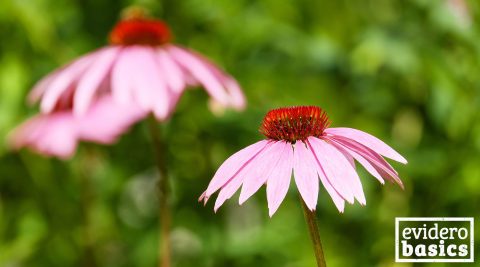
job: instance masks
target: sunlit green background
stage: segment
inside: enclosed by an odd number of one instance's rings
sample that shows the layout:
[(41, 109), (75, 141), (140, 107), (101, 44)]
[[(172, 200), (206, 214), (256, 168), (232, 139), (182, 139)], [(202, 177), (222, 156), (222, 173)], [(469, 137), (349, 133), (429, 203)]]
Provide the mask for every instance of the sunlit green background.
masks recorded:
[(175, 266), (276, 266), (293, 267), (314, 266), (314, 258), (295, 187), (292, 182), (290, 193), (273, 218), (269, 219), (264, 187), (241, 207), (234, 197), (214, 215), (212, 202), (205, 207), (196, 202), (218, 166), (232, 153), (262, 138), (257, 129), (265, 112), (272, 108), (289, 105), (319, 105), (327, 111), (334, 126), (354, 127), (377, 135), (409, 159), (409, 165), (394, 164), (405, 184), (405, 191), (391, 184), (382, 186), (359, 166), (368, 206), (348, 205), (344, 214), (339, 214), (323, 188), (320, 193), (317, 213), (328, 266), (394, 266), (394, 218), (401, 216), (478, 216), (480, 208), (480, 2), (451, 0), (315, 1), (300, 0), (232, 1), (211, 0), (157, 1), (78, 0), (74, 1), (40, 0), (2, 0), (0, 4), (0, 215), (0, 266), (83, 266), (88, 267), (155, 266), (157, 259), (158, 223), (155, 191), (156, 173), (148, 131), (144, 122), (136, 125), (113, 146), (81, 145), (74, 158), (67, 161), (45, 158), (29, 151), (11, 152), (4, 140), (11, 129), (38, 109), (25, 104), (25, 96), (35, 82), (60, 65), (106, 44), (106, 37), (123, 8), (135, 3), (148, 8), (151, 14), (168, 21), (175, 35), (175, 42), (192, 48), (208, 56), (237, 78), (248, 97), (248, 109), (242, 113), (231, 111), (211, 113), (204, 90), (190, 90), (183, 97), (171, 121), (162, 126), (168, 145), (168, 162), (172, 176), (174, 212), (173, 245)]

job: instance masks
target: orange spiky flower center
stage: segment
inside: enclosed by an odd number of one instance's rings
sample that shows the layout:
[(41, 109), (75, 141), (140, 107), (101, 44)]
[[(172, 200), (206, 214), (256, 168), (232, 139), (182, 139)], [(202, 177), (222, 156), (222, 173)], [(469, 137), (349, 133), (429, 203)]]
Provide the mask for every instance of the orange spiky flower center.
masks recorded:
[(319, 137), (323, 135), (324, 130), (331, 124), (327, 115), (320, 107), (312, 106), (299, 106), (297, 107), (292, 107), (280, 108), (269, 111), (264, 118), (259, 131), (269, 139), (276, 140), (282, 140), (294, 143), (298, 140), (304, 141), (311, 136)]
[(119, 22), (115, 25), (109, 36), (110, 43), (114, 45), (140, 45), (159, 46), (169, 42), (172, 38), (169, 27), (162, 21), (154, 19), (149, 19), (138, 17), (126, 19)]

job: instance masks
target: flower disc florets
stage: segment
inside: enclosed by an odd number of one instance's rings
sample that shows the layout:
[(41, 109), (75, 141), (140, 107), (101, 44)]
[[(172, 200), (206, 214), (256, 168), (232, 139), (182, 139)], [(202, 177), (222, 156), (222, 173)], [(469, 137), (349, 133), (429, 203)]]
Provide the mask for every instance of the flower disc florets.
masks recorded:
[(118, 45), (143, 45), (158, 46), (167, 43), (171, 40), (171, 33), (167, 25), (163, 22), (159, 20), (140, 18), (123, 20), (117, 23), (111, 32), (109, 39), (111, 44)]
[(321, 108), (314, 106), (301, 106), (297, 107), (291, 107), (275, 109), (268, 112), (264, 118), (259, 131), (269, 139), (276, 140), (282, 140), (294, 143), (298, 140), (305, 140), (311, 136), (319, 137), (323, 135), (324, 130), (331, 124), (327, 115)]

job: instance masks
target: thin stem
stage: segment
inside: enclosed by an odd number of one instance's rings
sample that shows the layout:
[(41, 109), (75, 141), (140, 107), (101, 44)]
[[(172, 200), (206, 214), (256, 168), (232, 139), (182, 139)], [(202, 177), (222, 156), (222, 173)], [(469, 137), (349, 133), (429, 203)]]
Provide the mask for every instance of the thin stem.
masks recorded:
[(310, 237), (312, 241), (316, 259), (318, 267), (326, 267), (326, 264), (324, 256), (323, 250), (319, 233), (316, 219), (315, 212), (310, 210), (305, 203), (301, 197), (300, 198), (300, 199), (304, 213), (304, 215), (308, 228)]
[(90, 217), (90, 212), (92, 205), (93, 200), (94, 202), (92, 188), (93, 190), (92, 181), (92, 177), (93, 173), (92, 166), (96, 165), (92, 163), (94, 155), (88, 148), (79, 163), (79, 167), (80, 189), (80, 210), (82, 217), (82, 225), (83, 249), (82, 266), (94, 267), (97, 266), (94, 250), (95, 250), (92, 238), (91, 231), (92, 225), (92, 221)]
[(170, 200), (169, 179), (167, 166), (164, 154), (165, 145), (160, 134), (156, 120), (151, 116), (148, 121), (150, 133), (153, 144), (153, 149), (155, 154), (157, 167), (160, 175), (159, 180), (157, 185), (159, 198), (159, 216), (160, 230), (160, 242), (158, 254), (158, 267), (171, 267), (171, 244), (170, 237), (171, 217)]

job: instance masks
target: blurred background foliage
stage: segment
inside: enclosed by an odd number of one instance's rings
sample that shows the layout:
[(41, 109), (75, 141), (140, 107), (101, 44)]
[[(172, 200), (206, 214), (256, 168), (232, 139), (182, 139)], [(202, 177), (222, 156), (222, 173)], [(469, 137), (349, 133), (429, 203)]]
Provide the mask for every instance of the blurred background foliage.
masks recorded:
[[(304, 0), (224, 1), (204, 0), (166, 1), (88, 0), (66, 1), (44, 0), (5, 0), (0, 3), (0, 136), (3, 141), (11, 129), (38, 109), (25, 104), (25, 96), (35, 82), (58, 66), (105, 44), (107, 35), (123, 8), (133, 4), (145, 6), (153, 15), (168, 21), (175, 35), (175, 42), (192, 48), (208, 56), (237, 78), (245, 90), (249, 103), (248, 109), (243, 113), (224, 111), (208, 105), (208, 98), (203, 90), (190, 90), (183, 97), (171, 121), (162, 126), (168, 145), (168, 161), (172, 175), (175, 212), (173, 233), (175, 266), (314, 266), (314, 260), (296, 191), (292, 182), (289, 195), (273, 218), (268, 217), (264, 189), (240, 207), (234, 197), (214, 215), (212, 202), (205, 208), (196, 202), (218, 166), (232, 153), (262, 138), (257, 128), (266, 111), (279, 106), (309, 104), (322, 106), (331, 117), (332, 125), (358, 128), (378, 136), (407, 157), (408, 166), (395, 165), (404, 181), (405, 192), (390, 183), (382, 187), (360, 167), (359, 171), (367, 197), (368, 206), (348, 205), (344, 214), (339, 214), (323, 189), (319, 192), (318, 215), (328, 266), (394, 266), (394, 218), (400, 216), (477, 216), (480, 211), (480, 2), (473, 0), (418, 0), (314, 1)], [(75, 157), (66, 162), (42, 157), (29, 151), (11, 152), (5, 141), (0, 144), (0, 266), (155, 266), (158, 236), (157, 207), (154, 186), (157, 177), (146, 125), (142, 123), (135, 126), (114, 145), (110, 147), (82, 144)]]

